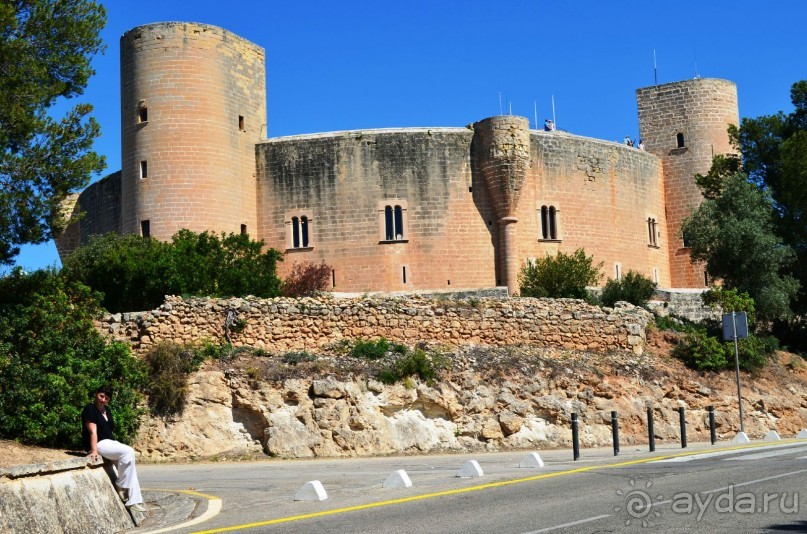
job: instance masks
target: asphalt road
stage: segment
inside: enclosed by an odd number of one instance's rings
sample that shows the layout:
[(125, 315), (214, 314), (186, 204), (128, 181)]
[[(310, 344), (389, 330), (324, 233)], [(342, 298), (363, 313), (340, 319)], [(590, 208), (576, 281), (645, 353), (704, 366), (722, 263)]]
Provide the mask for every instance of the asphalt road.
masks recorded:
[[(142, 485), (148, 489), (191, 490), (222, 499), (221, 513), (194, 527), (174, 530), (181, 533), (199, 532), (434, 533), (505, 533), (702, 532), (807, 532), (807, 440), (791, 440), (777, 443), (756, 443), (740, 448), (727, 445), (692, 444), (685, 450), (673, 444), (660, 446), (654, 454), (639, 446), (624, 447), (617, 458), (610, 449), (583, 450), (581, 460), (572, 462), (571, 451), (549, 451), (540, 453), (546, 464), (542, 469), (518, 468), (518, 462), (529, 452), (301, 461), (271, 460), (263, 462), (174, 465), (144, 465), (139, 468)], [(304, 482), (320, 479), (329, 497), (319, 502), (293, 501), (294, 495)], [(381, 483), (396, 469), (404, 469), (415, 485), (410, 489), (384, 489)], [(464, 461), (476, 458), (485, 473), (481, 478), (462, 479), (455, 476)]]

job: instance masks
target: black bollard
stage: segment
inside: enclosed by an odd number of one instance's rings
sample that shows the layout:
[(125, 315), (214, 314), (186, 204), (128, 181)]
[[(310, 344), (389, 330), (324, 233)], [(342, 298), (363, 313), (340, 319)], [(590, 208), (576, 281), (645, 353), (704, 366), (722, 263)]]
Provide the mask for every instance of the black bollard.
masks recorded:
[(716, 435), (715, 420), (714, 409), (713, 405), (708, 407), (709, 418), (710, 434), (711, 443), (713, 446), (716, 442)]
[(580, 455), (579, 449), (578, 430), (578, 417), (577, 413), (572, 413), (572, 429), (573, 451), (573, 457), (575, 461), (579, 459)]
[(614, 456), (618, 456), (619, 452), (619, 437), (618, 416), (617, 411), (611, 411), (611, 418), (612, 430), (613, 442)]
[(685, 413), (685, 407), (679, 407), (679, 418), (681, 430), (681, 444), (682, 448), (686, 448), (687, 446), (686, 426)]
[(648, 432), (649, 442), (649, 451), (654, 453), (655, 449), (654, 424), (654, 413), (653, 408), (649, 407), (647, 409)]

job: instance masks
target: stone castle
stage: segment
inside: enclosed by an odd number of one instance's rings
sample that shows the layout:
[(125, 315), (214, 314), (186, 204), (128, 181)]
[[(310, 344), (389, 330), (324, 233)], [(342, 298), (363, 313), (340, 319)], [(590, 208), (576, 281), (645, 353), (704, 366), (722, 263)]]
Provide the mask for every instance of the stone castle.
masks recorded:
[(609, 279), (633, 269), (655, 280), (661, 288), (698, 288), (706, 284), (702, 266), (692, 264), (680, 228), (683, 220), (702, 199), (692, 175), (708, 171), (714, 154), (732, 152), (726, 127), (739, 122), (736, 85), (721, 79), (694, 79), (637, 90), (639, 124), (645, 150), (556, 131), (530, 130), (528, 118), (496, 115), (461, 128), (393, 128), (265, 138), (266, 112), (265, 59), (263, 48), (220, 28), (204, 24), (171, 22), (139, 26), (121, 36), (122, 168), (69, 199), (68, 209), (83, 215), (56, 242), (63, 258), (94, 235), (110, 232), (142, 234), (166, 241), (181, 228), (246, 233), (285, 253), (281, 276), (297, 261), (325, 262), (332, 267), (332, 289), (346, 292), (492, 288), (504, 284), (512, 294), (518, 291), (518, 272), (529, 259), (582, 248), (604, 266)]

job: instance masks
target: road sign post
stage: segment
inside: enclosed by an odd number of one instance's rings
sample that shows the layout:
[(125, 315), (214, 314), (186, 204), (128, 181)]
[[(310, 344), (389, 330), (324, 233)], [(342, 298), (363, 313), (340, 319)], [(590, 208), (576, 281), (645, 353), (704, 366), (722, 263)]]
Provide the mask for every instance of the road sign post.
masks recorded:
[(746, 312), (732, 312), (722, 314), (722, 323), (723, 337), (724, 341), (733, 340), (735, 352), (736, 376), (738, 395), (738, 400), (740, 423), (740, 432), (744, 434), (743, 410), (742, 405), (741, 387), (739, 363), (738, 350), (738, 339), (748, 337), (748, 331), (747, 316)]

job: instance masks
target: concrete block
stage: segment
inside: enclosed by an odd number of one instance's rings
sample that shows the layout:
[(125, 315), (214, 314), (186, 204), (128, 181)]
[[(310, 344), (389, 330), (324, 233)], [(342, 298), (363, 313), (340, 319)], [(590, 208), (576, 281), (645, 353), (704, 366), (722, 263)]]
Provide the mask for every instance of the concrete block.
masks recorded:
[(777, 441), (781, 440), (780, 436), (779, 435), (775, 430), (771, 430), (764, 436), (763, 441), (769, 442), (772, 441)]
[(803, 429), (797, 434), (796, 438), (799, 439), (807, 439), (807, 429)]
[(399, 489), (412, 487), (412, 482), (405, 470), (397, 470), (387, 477), (383, 484), (383, 488)]
[(295, 494), (294, 501), (322, 501), (327, 499), (327, 493), (321, 482), (317, 480), (306, 482), (306, 484)]
[(476, 460), (469, 460), (463, 464), (463, 465), (459, 470), (456, 475), (456, 477), (463, 478), (472, 478), (479, 477), (483, 476), (483, 471), (479, 464)]
[(732, 439), (731, 443), (734, 444), (745, 444), (750, 443), (750, 440), (745, 432), (738, 432), (736, 436)]
[(519, 468), (541, 468), (545, 465), (539, 454), (535, 452), (533, 452), (524, 457), (519, 464)]

